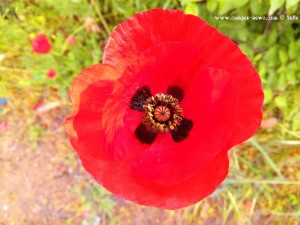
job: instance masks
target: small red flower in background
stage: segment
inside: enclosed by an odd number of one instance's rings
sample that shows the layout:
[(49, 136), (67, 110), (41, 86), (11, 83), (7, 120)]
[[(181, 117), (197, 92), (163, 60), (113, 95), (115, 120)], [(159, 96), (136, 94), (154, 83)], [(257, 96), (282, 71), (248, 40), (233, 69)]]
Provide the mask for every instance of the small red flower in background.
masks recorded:
[(10, 128), (9, 127), (7, 122), (1, 122), (0, 125), (0, 130), (2, 131), (6, 131)]
[(66, 40), (66, 42), (70, 45), (75, 45), (76, 43), (76, 39), (72, 36), (68, 36)]
[(43, 104), (41, 103), (36, 103), (32, 108), (37, 111), (39, 111), (43, 108)]
[(292, 157), (300, 155), (300, 150), (299, 149), (295, 149), (297, 150), (290, 151), (289, 155)]
[(51, 79), (55, 78), (56, 76), (56, 70), (52, 68), (48, 70), (47, 73), (47, 77)]
[(91, 66), (82, 71), (74, 80), (71, 90), (73, 106), (71, 115), (66, 119), (65, 124), (71, 142), (78, 154), (84, 167), (101, 184), (116, 195), (140, 204), (170, 209), (181, 208), (195, 203), (211, 194), (226, 177), (228, 173), (228, 151), (231, 147), (248, 139), (259, 128), (262, 116), (263, 93), (259, 76), (248, 59), (232, 41), (197, 17), (184, 14), (180, 11), (155, 9), (136, 15), (120, 24), (111, 35), (105, 48), (103, 63)]
[(41, 34), (36, 37), (35, 38), (32, 42), (32, 47), (34, 52), (40, 54), (45, 54), (49, 53), (52, 47), (52, 46), (48, 39), (44, 34)]
[(53, 92), (57, 92), (58, 90), (58, 88), (53, 86), (48, 88)]

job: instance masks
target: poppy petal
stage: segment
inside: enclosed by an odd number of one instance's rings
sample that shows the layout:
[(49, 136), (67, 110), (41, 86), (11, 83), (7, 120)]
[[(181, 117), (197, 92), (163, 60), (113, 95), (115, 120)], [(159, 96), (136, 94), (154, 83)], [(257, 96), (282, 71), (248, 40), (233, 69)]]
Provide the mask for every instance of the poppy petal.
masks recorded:
[(253, 135), (260, 125), (262, 114), (263, 96), (262, 85), (259, 76), (248, 59), (231, 39), (225, 36), (196, 16), (190, 15), (186, 15), (182, 12), (178, 10), (167, 10), (156, 9), (137, 14), (120, 24), (111, 35), (105, 48), (103, 62), (117, 67), (122, 71), (149, 48), (165, 42), (178, 42), (189, 43), (195, 46), (200, 51), (203, 56), (203, 66), (216, 68), (227, 71), (231, 75), (237, 89), (237, 116), (232, 139), (229, 145), (234, 145), (242, 142)]
[[(183, 39), (194, 36), (197, 37), (203, 28), (202, 26), (199, 32), (198, 21), (196, 26), (193, 26), (194, 21), (190, 19), (189, 15), (186, 15), (182, 12), (178, 10), (167, 10), (155, 9), (143, 13), (139, 13), (121, 23), (112, 33), (108, 40), (107, 45), (105, 46), (103, 58), (103, 63), (111, 64), (118, 68), (122, 71), (136, 59), (146, 50), (156, 45), (166, 42), (187, 42)], [(201, 36), (201, 38), (205, 38), (205, 36)], [(201, 20), (198, 17), (197, 20)]]
[(87, 171), (94, 176), (94, 178), (106, 188), (118, 196), (123, 197), (129, 200), (143, 205), (169, 209), (178, 209), (195, 203), (210, 195), (216, 188), (226, 177), (228, 173), (228, 162), (227, 150), (220, 153), (205, 167), (191, 178), (180, 184), (164, 186), (165, 185), (142, 183), (131, 176), (130, 171), (128, 167), (131, 163), (132, 157), (129, 157), (125, 160), (116, 164), (112, 161), (105, 161), (93, 158), (85, 155), (81, 155), (82, 164)]
[[(171, 43), (164, 43), (153, 47), (144, 52), (137, 60), (127, 67), (118, 81), (121, 86), (123, 86), (123, 91), (119, 90), (120, 96), (125, 94), (126, 98), (131, 99), (139, 89), (146, 86), (150, 87), (152, 94), (164, 93), (169, 92), (175, 93), (178, 98), (182, 98), (184, 91), (190, 84), (192, 79), (197, 71), (202, 68), (200, 65), (201, 61), (200, 58), (202, 54), (196, 47), (190, 44), (173, 42)], [(125, 104), (130, 104), (130, 102)], [(124, 93), (120, 92), (124, 91)]]
[[(98, 64), (89, 67), (82, 71), (74, 80), (70, 93), (73, 105), (72, 112), (65, 122), (65, 126), (72, 144), (78, 153), (83, 153), (89, 155), (107, 157), (115, 158), (120, 153), (112, 152), (106, 152), (107, 148), (104, 147), (106, 144), (105, 136), (101, 119), (103, 112), (103, 108), (104, 104), (112, 92), (115, 81), (119, 76), (119, 72), (109, 65), (104, 65)], [(86, 104), (87, 101), (90, 104)]]

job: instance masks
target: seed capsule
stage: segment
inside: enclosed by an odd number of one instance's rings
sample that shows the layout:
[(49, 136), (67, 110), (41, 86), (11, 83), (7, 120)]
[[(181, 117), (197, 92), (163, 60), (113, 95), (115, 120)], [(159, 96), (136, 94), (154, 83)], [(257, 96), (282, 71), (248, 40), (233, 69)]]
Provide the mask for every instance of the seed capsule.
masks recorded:
[(169, 119), (171, 114), (170, 113), (170, 109), (168, 107), (164, 106), (157, 106), (154, 111), (154, 118), (159, 122), (165, 122)]

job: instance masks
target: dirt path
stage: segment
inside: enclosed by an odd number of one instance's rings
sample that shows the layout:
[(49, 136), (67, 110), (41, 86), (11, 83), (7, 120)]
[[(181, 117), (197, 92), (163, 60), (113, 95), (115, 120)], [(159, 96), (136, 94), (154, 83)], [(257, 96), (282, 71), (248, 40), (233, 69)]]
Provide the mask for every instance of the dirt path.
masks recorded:
[(62, 117), (54, 119), (49, 116), (44, 118), (42, 122), (51, 124), (48, 128), (46, 137), (38, 140), (36, 149), (33, 148), (36, 141), (22, 143), (13, 136), (26, 124), (19, 124), (16, 128), (14, 121), (8, 121), (13, 125), (0, 136), (0, 225), (33, 225), (37, 224), (42, 225), (55, 225), (66, 224), (67, 219), (72, 218), (72, 224), (80, 224), (81, 218), (76, 207), (78, 205), (79, 198), (77, 194), (71, 191), (78, 181), (74, 177), (83, 175), (78, 165), (67, 165), (67, 160), (76, 156), (70, 147), (68, 141), (65, 137), (63, 129), (61, 125)]

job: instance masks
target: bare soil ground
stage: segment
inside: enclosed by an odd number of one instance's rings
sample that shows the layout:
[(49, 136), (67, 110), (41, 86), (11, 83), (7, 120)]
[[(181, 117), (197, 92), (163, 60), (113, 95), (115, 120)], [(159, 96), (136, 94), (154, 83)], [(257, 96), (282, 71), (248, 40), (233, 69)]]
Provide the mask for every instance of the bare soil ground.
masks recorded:
[(65, 163), (66, 158), (73, 158), (75, 154), (71, 149), (65, 136), (61, 124), (62, 120), (62, 116), (52, 118), (50, 117), (45, 117), (43, 122), (50, 124), (48, 131), (51, 135), (32, 142), (22, 141), (28, 137), (23, 136), (23, 140), (16, 137), (20, 129), (26, 129), (26, 122), (17, 122), (10, 118), (7, 119), (10, 125), (9, 130), (3, 132), (0, 139), (0, 225), (49, 225), (55, 225), (66, 224), (67, 219), (72, 217), (75, 224), (79, 224), (82, 216), (78, 214), (76, 205), (79, 205), (79, 197), (71, 189), (77, 184), (76, 176), (83, 172), (77, 167), (73, 168)]

